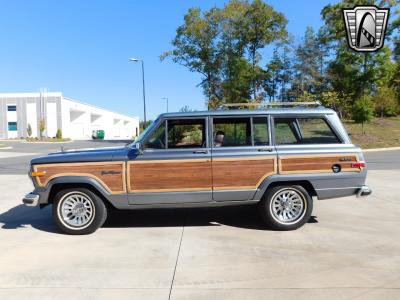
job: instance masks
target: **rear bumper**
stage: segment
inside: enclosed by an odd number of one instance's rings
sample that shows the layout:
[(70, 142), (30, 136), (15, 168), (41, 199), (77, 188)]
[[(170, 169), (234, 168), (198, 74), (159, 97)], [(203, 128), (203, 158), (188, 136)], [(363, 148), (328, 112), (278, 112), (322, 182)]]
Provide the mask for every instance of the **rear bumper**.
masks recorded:
[(372, 191), (368, 186), (364, 185), (357, 191), (357, 198), (365, 197), (371, 194), (372, 192)]
[(34, 207), (39, 205), (39, 195), (32, 193), (30, 193), (26, 195), (25, 196), (22, 200), (23, 203), (27, 206)]

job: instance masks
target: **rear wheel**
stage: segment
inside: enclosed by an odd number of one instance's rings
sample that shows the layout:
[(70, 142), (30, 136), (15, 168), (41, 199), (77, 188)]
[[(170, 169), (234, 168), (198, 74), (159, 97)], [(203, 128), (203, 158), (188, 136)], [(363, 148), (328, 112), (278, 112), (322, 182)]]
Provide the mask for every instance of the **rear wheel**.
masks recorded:
[(104, 224), (107, 217), (107, 210), (103, 202), (96, 194), (85, 188), (73, 188), (67, 189), (61, 191), (56, 194), (53, 205), (53, 217), (55, 222), (62, 231), (69, 234), (76, 235), (89, 234), (95, 231)]
[(278, 230), (294, 230), (304, 225), (310, 218), (313, 208), (312, 198), (302, 186), (295, 185), (291, 186), (278, 186), (268, 189), (260, 204), (260, 211), (265, 223), (272, 228)]

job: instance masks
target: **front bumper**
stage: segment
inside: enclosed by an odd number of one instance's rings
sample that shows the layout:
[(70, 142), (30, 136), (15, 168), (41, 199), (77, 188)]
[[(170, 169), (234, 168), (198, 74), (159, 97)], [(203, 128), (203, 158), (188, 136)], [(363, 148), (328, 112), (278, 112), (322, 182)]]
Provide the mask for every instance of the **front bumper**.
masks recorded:
[(357, 191), (357, 198), (365, 197), (371, 194), (372, 192), (372, 191), (368, 186), (364, 185)]
[(30, 193), (26, 195), (25, 196), (22, 200), (23, 203), (27, 206), (34, 207), (39, 205), (39, 195), (32, 193)]

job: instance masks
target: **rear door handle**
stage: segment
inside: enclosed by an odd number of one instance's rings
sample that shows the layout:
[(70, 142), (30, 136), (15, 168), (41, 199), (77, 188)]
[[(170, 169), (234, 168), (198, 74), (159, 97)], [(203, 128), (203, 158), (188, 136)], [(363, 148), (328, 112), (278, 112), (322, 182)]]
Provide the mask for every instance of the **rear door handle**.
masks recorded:
[(273, 150), (273, 148), (269, 147), (271, 148), (260, 148), (256, 151), (263, 152), (272, 152)]
[(197, 150), (192, 152), (194, 153), (192, 154), (208, 154), (208, 151), (206, 150)]

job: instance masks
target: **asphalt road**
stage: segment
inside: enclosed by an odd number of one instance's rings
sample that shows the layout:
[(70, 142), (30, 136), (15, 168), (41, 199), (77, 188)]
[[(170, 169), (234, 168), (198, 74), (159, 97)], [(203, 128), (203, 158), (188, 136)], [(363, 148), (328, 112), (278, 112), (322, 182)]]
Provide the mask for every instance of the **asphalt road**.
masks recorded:
[[(0, 174), (27, 174), (29, 170), (29, 163), (32, 158), (48, 154), (48, 153), (61, 151), (61, 146), (66, 150), (88, 148), (111, 147), (122, 146), (129, 142), (124, 140), (111, 140), (107, 141), (95, 140), (90, 140), (86, 141), (76, 141), (65, 143), (29, 143), (10, 141), (0, 141), (0, 143), (13, 148), (11, 149), (0, 149)], [(17, 153), (17, 156), (13, 155)]]
[[(0, 143), (13, 147), (12, 149), (6, 150), (0, 150), (0, 174), (26, 174), (29, 170), (29, 162), (32, 158), (52, 152), (56, 152), (60, 151), (62, 146), (66, 150), (70, 149), (91, 148), (105, 147), (122, 146), (130, 141), (117, 141), (74, 141), (69, 143), (55, 144), (23, 143), (19, 142), (1, 141)], [(369, 170), (391, 170), (400, 169), (400, 150), (389, 150), (391, 151), (366, 152), (365, 155)], [(8, 153), (11, 157), (3, 158)], [(18, 153), (18, 156), (13, 156), (12, 153)]]

